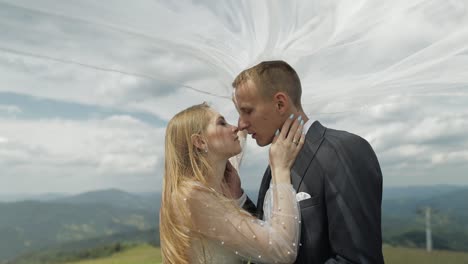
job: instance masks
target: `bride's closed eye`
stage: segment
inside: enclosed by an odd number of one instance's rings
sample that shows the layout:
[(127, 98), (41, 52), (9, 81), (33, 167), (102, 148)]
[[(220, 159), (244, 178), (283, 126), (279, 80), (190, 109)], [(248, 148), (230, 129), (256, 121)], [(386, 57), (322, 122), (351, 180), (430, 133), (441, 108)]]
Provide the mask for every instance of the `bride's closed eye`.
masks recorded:
[(221, 118), (218, 118), (218, 120), (217, 124), (219, 125), (226, 126), (228, 124), (223, 117), (219, 117)]

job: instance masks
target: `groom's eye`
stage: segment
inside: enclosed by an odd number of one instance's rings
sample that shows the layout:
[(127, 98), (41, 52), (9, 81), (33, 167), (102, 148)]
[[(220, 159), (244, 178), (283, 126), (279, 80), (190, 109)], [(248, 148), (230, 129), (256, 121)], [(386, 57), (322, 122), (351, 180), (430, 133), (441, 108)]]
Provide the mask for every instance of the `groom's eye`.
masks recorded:
[(251, 113), (253, 110), (254, 109), (243, 107), (240, 108), (241, 114), (251, 114)]

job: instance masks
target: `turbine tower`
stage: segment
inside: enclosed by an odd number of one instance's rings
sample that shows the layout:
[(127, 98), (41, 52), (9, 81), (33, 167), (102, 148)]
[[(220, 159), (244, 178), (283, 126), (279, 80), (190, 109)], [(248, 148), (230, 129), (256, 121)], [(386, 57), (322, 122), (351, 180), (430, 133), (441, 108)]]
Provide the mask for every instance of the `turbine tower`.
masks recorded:
[(432, 250), (432, 239), (431, 220), (431, 206), (430, 208), (429, 206), (425, 208), (426, 227), (426, 248), (427, 252), (431, 252)]

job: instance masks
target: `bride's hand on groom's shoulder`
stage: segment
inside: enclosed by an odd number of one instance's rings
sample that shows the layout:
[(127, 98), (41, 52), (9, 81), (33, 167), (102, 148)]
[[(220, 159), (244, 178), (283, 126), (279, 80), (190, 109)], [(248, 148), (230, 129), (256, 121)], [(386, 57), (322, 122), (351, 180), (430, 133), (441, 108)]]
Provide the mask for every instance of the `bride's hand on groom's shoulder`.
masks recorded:
[(241, 181), (239, 175), (237, 171), (232, 165), (229, 160), (226, 165), (226, 167), (224, 175), (224, 180), (229, 190), (225, 190), (229, 193), (224, 193), (225, 196), (237, 199), (241, 197), (243, 193), (241, 187)]
[(305, 136), (302, 132), (304, 122), (297, 116), (290, 115), (292, 116), (286, 120), (282, 127), (281, 131), (277, 131), (274, 138), (269, 151), (269, 161), (272, 172), (274, 174), (278, 173), (282, 175), (285, 174), (281, 172), (289, 172), (293, 165), (296, 158), (304, 143)]

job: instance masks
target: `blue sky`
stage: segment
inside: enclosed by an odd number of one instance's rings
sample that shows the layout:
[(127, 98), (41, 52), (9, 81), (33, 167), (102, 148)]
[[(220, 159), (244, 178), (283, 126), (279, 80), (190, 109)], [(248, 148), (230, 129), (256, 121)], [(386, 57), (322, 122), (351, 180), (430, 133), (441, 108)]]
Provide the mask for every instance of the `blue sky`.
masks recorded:
[[(0, 148), (0, 193), (78, 192), (106, 188), (118, 188), (130, 191), (159, 191), (163, 172), (165, 125), (174, 114), (191, 105), (207, 101), (232, 123), (236, 122), (237, 114), (230, 100), (232, 79), (243, 69), (264, 60), (285, 59), (297, 70), (302, 81), (304, 109), (310, 118), (319, 120), (326, 126), (355, 133), (369, 140), (378, 155), (384, 175), (384, 186), (396, 186), (442, 184), (467, 185), (468, 157), (468, 74), (468, 0), (432, 0), (397, 1), (381, 0), (341, 1), (216, 1), (140, 1), (130, 4), (126, 1), (100, 2), (85, 0), (72, 2), (53, 0), (34, 1), (24, 0), (2, 0), (0, 6)], [(267, 162), (267, 148), (260, 148), (249, 138), (241, 172), (244, 188), (254, 189), (258, 186)]]
[(10, 92), (0, 92), (0, 103), (3, 107), (3, 111), (6, 116), (14, 117), (20, 119), (58, 119), (81, 120), (85, 120), (93, 118), (103, 118), (111, 116), (122, 115), (130, 116), (134, 118), (157, 127), (162, 127), (166, 125), (166, 121), (154, 115), (143, 112), (129, 112), (131, 111), (124, 112), (120, 110), (96, 105), (89, 105), (72, 102), (67, 102), (45, 98), (35, 97), (23, 94), (18, 94)]

